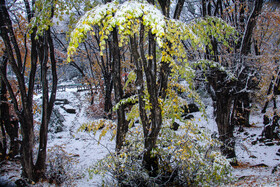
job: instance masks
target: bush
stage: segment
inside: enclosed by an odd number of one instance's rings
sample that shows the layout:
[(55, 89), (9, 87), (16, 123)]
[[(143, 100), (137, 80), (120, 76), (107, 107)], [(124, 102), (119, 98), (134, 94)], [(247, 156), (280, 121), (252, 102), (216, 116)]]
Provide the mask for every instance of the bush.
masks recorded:
[(75, 160), (71, 154), (69, 154), (65, 151), (63, 146), (61, 146), (55, 145), (55, 146), (48, 150), (47, 167), (46, 172), (46, 176), (50, 183), (55, 183), (53, 184), (61, 185), (62, 183), (68, 186), (72, 183), (74, 179), (73, 176), (75, 176), (73, 172), (74, 165), (77, 161)]
[(220, 143), (216, 139), (212, 139), (210, 133), (204, 130), (199, 129), (199, 127), (191, 122), (186, 122), (180, 126), (180, 130), (175, 132), (169, 128), (171, 121), (166, 121), (161, 131), (157, 144), (157, 148), (153, 151), (153, 155), (156, 159), (158, 163), (157, 176), (151, 177), (148, 172), (148, 171), (143, 168), (142, 160), (144, 151), (143, 148), (143, 135), (141, 130), (141, 126), (136, 126), (130, 129), (127, 135), (127, 140), (125, 145), (119, 154), (112, 154), (101, 160), (94, 166), (94, 172), (103, 175), (103, 177), (110, 176), (114, 179), (104, 180), (105, 185), (116, 185), (118, 180), (119, 185), (130, 186), (164, 186), (168, 185), (175, 186), (214, 186), (229, 182), (231, 179), (231, 166), (224, 156), (222, 156), (219, 150)]

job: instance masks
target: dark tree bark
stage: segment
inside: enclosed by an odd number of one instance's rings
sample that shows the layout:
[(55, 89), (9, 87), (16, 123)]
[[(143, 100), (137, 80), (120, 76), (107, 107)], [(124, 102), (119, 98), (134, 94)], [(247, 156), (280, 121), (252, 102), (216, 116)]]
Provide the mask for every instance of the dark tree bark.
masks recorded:
[[(249, 92), (240, 92), (245, 88), (247, 80), (253, 78), (248, 76), (249, 71), (253, 74), (251, 71), (247, 61), (243, 61), (244, 57), (248, 55), (250, 51), (252, 34), (255, 26), (257, 17), (261, 10), (263, 2), (262, 0), (258, 0), (254, 2), (255, 6), (250, 15), (246, 24), (245, 21), (245, 1), (235, 2), (234, 6), (236, 10), (242, 10), (236, 15), (230, 15), (230, 13), (222, 11), (228, 7), (225, 2), (219, 0), (215, 1), (206, 0), (202, 0), (202, 11), (203, 17), (208, 16), (217, 16), (232, 22), (240, 32), (244, 31), (244, 35), (240, 41), (235, 47), (235, 52), (241, 53), (234, 58), (236, 58), (233, 63), (240, 67), (237, 73), (238, 77), (238, 81), (227, 79), (227, 75), (225, 73), (214, 68), (210, 68), (207, 76), (208, 82), (212, 90), (211, 96), (214, 102), (214, 107), (216, 119), (221, 141), (223, 142), (222, 152), (229, 158), (235, 157), (234, 145), (235, 145), (233, 133), (234, 128), (234, 124), (245, 124), (249, 125), (250, 105), (250, 99)], [(219, 63), (219, 55), (222, 53), (218, 43), (213, 36), (209, 36), (211, 40), (212, 47), (211, 52), (207, 46), (206, 51), (206, 58)], [(228, 62), (223, 62), (223, 57), (221, 57), (222, 61), (220, 62), (225, 66), (229, 66)], [(241, 59), (237, 59), (240, 55)], [(236, 14), (236, 12), (231, 14)], [(252, 89), (251, 87), (247, 89)], [(230, 116), (232, 111), (232, 116)]]
[[(12, 107), (8, 102), (7, 93), (8, 95), (8, 93), (5, 82), (1, 79), (1, 85), (0, 92), (1, 90), (0, 97), (0, 103), (1, 101), (0, 108), (0, 112), (1, 110), (0, 117), (1, 128), (3, 139), (3, 148), (2, 157), (5, 158), (8, 148), (6, 140), (6, 133), (8, 134), (10, 141), (10, 146), (8, 155), (10, 158), (14, 158), (15, 156), (19, 154), (19, 143), (17, 139), (18, 139), (18, 132), (19, 126), (17, 116), (13, 116), (10, 112), (10, 107)], [(5, 52), (3, 59), (3, 60), (0, 65), (3, 71), (4, 76), (7, 76), (7, 65), (8, 59)]]
[(219, 134), (219, 139), (224, 143), (221, 147), (222, 154), (227, 156), (227, 158), (235, 158), (236, 156), (234, 146), (235, 148), (235, 139), (233, 134), (234, 130), (234, 125), (230, 124), (228, 124), (230, 120), (230, 113), (231, 109), (232, 97), (230, 94), (226, 93), (221, 93), (216, 95), (217, 99), (214, 104), (216, 109), (217, 109), (216, 114), (216, 120), (218, 128)]
[[(275, 71), (277, 73), (276, 77), (275, 75), (273, 75), (267, 92), (267, 96), (271, 94), (273, 94), (273, 98), (274, 100), (276, 96), (278, 91), (280, 79), (280, 74), (279, 67), (277, 67)], [(267, 108), (270, 101), (271, 100), (267, 100), (265, 103), (265, 104), (261, 112), (264, 113), (266, 113)]]
[(9, 61), (16, 76), (21, 97), (22, 106), (22, 110), (19, 110), (19, 106), (10, 84), (7, 78), (4, 74), (3, 69), (1, 69), (1, 76), (6, 85), (14, 105), (15, 110), (19, 118), (21, 124), (22, 132), (22, 148), (22, 160), (23, 176), (27, 178), (32, 180), (33, 176), (33, 155), (32, 151), (33, 145), (33, 135), (34, 137), (33, 128), (33, 121), (32, 108), (29, 106), (32, 106), (32, 101), (31, 104), (27, 94), (24, 81), (24, 76), (21, 71), (22, 69), (22, 61), (20, 51), (14, 34), (11, 20), (8, 11), (6, 7), (6, 2), (3, 0), (0, 5), (0, 20), (1, 36), (4, 42), (8, 56)]
[[(34, 170), (35, 177), (35, 181), (37, 181), (41, 178), (44, 178), (45, 171), (46, 167), (47, 145), (47, 140), (48, 126), (50, 119), (55, 99), (56, 96), (57, 84), (56, 63), (53, 43), (49, 29), (43, 32), (45, 33), (40, 37), (39, 44), (39, 59), (41, 66), (41, 78), (43, 95), (42, 110), (42, 119), (41, 123), (40, 132), (39, 150)], [(52, 78), (52, 86), (50, 99), (49, 96), (49, 90), (48, 86), (49, 84), (47, 79), (48, 67), (48, 61), (50, 55), (51, 66)]]
[[(100, 46), (96, 47), (94, 43), (86, 42), (84, 44), (86, 51), (88, 60), (89, 60), (91, 67), (95, 63), (92, 59), (94, 55), (94, 57), (101, 71), (104, 81), (104, 86), (103, 90), (104, 98), (104, 111), (109, 115), (107, 116), (110, 120), (112, 117), (112, 96), (111, 96), (113, 88), (114, 82), (113, 75), (114, 71), (113, 62), (112, 58), (114, 58), (112, 52), (114, 50), (112, 46), (111, 38), (107, 40), (106, 41), (106, 45), (105, 54), (102, 56), (98, 56), (95, 51), (99, 51), (101, 50)], [(94, 38), (96, 41), (96, 43), (100, 43), (100, 39), (99, 36), (95, 35)], [(91, 55), (89, 49), (93, 52), (93, 55)], [(99, 32), (97, 28), (96, 33), (98, 33)]]
[[(1, 79), (0, 90), (0, 112), (0, 121), (2, 136), (2, 142), (0, 142), (1, 146), (1, 154), (0, 158), (4, 159), (6, 157), (7, 149), (7, 142), (5, 124), (9, 124), (9, 119), (6, 118), (10, 118), (9, 109), (9, 107), (7, 103), (7, 99), (6, 94), (7, 94), (7, 90), (5, 82)], [(8, 61), (5, 52), (1, 61), (1, 69), (3, 69), (4, 76), (6, 76), (7, 62)]]
[[(121, 80), (121, 58), (119, 46), (118, 41), (118, 35), (117, 30), (115, 27), (112, 34), (113, 36), (112, 48), (113, 66), (113, 73), (114, 83), (115, 99), (116, 103), (120, 102), (123, 97), (123, 88)], [(117, 126), (116, 145), (116, 152), (120, 151), (125, 141), (125, 137), (128, 130), (128, 124), (125, 117), (125, 109), (123, 105), (119, 105), (121, 106), (117, 109), (117, 119), (118, 121)]]
[[(251, 71), (245, 57), (251, 52), (252, 39), (253, 31), (256, 25), (258, 15), (260, 14), (263, 6), (263, 0), (256, 0), (254, 3), (254, 7), (251, 13), (248, 18), (248, 20), (244, 28), (244, 33), (240, 46), (240, 62), (244, 64), (245, 70), (241, 73), (239, 78), (241, 83), (239, 84), (245, 87), (246, 81), (248, 74), (252, 73), (252, 69)], [(234, 112), (235, 116), (232, 118), (236, 121), (234, 121), (235, 124), (249, 126), (250, 108), (250, 96), (248, 90), (247, 92), (243, 92), (237, 95), (235, 99), (236, 104), (236, 108), (232, 109), (236, 112)]]
[[(160, 97), (165, 100), (166, 96), (166, 91), (168, 84), (168, 78), (170, 73), (170, 69), (169, 64), (165, 62), (161, 62), (159, 68), (157, 64), (156, 53), (156, 46), (155, 37), (150, 31), (146, 38), (144, 25), (141, 25), (140, 29), (139, 38), (138, 42), (136, 36), (130, 38), (131, 50), (133, 59), (136, 69), (136, 83), (138, 95), (140, 117), (144, 134), (144, 150), (143, 165), (149, 172), (150, 176), (157, 176), (158, 162), (158, 156), (152, 156), (152, 150), (156, 148), (156, 143), (162, 124), (162, 111), (158, 99)], [(170, 0), (166, 1), (158, 0), (158, 4), (159, 3), (164, 16), (168, 18), (170, 17)], [(151, 105), (150, 113), (147, 113), (145, 107), (146, 103), (144, 99), (144, 89), (146, 83), (149, 96), (149, 102)], [(176, 6), (174, 17), (175, 19), (179, 19), (183, 6), (185, 1), (179, 0)], [(148, 44), (148, 51), (147, 49), (148, 56), (153, 56), (153, 59), (146, 59), (146, 53), (144, 44)], [(150, 1), (150, 3), (154, 4), (154, 1)], [(160, 70), (158, 73), (158, 68)]]
[[(235, 85), (234, 82), (227, 80), (227, 75), (226, 73), (215, 68), (210, 68), (208, 73), (206, 74), (208, 81), (209, 86), (211, 91), (210, 95), (211, 95), (213, 101), (214, 113), (219, 133), (219, 138), (222, 143), (221, 150), (223, 154), (228, 158), (236, 158), (235, 149), (235, 140), (233, 134), (234, 126), (231, 122), (230, 113), (231, 115), (231, 109), (233, 98), (233, 94), (231, 91), (231, 87)], [(210, 16), (213, 14), (217, 14), (214, 16), (222, 16), (223, 12), (218, 11), (219, 7), (211, 5), (213, 2), (209, 0), (202, 0), (202, 11), (203, 17)], [(211, 51), (207, 45), (206, 49), (206, 58), (213, 61), (218, 62), (218, 44), (215, 38), (211, 36), (209, 36), (211, 39), (211, 43), (213, 47)], [(213, 12), (212, 7), (216, 7)], [(222, 8), (219, 9), (222, 10)]]
[[(157, 174), (158, 163), (157, 159), (159, 158), (151, 156), (151, 152), (156, 146), (156, 142), (162, 123), (161, 114), (161, 110), (159, 106), (158, 99), (158, 89), (154, 89), (157, 87), (156, 82), (156, 77), (155, 70), (156, 66), (153, 62), (148, 65), (144, 53), (144, 45), (143, 47), (144, 39), (144, 27), (142, 24), (140, 34), (140, 39), (138, 43), (135, 38), (131, 37), (130, 41), (131, 43), (131, 47), (134, 63), (135, 61), (136, 73), (136, 84), (138, 93), (139, 107), (140, 117), (144, 134), (144, 147), (145, 151), (144, 153), (143, 164), (145, 168), (149, 171), (151, 176), (156, 176)], [(146, 103), (144, 99), (145, 94), (144, 93), (145, 82), (144, 79), (143, 69), (144, 69), (146, 81), (147, 81), (148, 92), (150, 96), (150, 100), (152, 107), (150, 116), (147, 113), (145, 107)], [(153, 67), (147, 67), (152, 64)], [(140, 47), (140, 53), (138, 50)], [(152, 43), (149, 44), (153, 45)]]
[[(31, 59), (29, 76), (26, 76), (24, 71), (26, 62), (22, 63), (22, 59), (26, 60), (26, 58), (22, 58), (14, 31), (11, 19), (7, 9), (5, 0), (0, 0), (0, 35), (4, 42), (8, 57), (9, 62), (16, 77), (18, 85), (21, 102), (21, 105), (18, 104), (15, 94), (13, 91), (9, 81), (2, 67), (0, 73), (2, 79), (5, 83), (10, 96), (13, 103), (14, 109), (21, 125), (22, 138), (21, 145), (21, 154), (22, 176), (30, 181), (38, 181), (42, 176), (44, 171), (46, 154), (47, 136), (47, 126), (51, 113), (56, 94), (56, 83), (57, 79), (56, 74), (56, 69), (54, 59), (54, 50), (52, 41), (48, 40), (50, 36), (49, 28), (44, 31), (43, 42), (43, 47), (39, 49), (38, 41), (35, 39), (36, 35), (36, 28), (32, 28), (33, 32), (30, 35), (31, 49), (30, 53)], [(33, 106), (33, 97), (35, 77), (37, 66), (38, 54), (40, 54), (40, 59), (42, 67), (42, 78), (44, 82), (43, 85), (45, 91), (43, 93), (43, 114), (41, 123), (39, 153), (37, 159), (36, 167), (34, 167), (33, 158), (34, 134), (32, 104)], [(50, 52), (51, 65), (53, 76), (53, 86), (50, 100), (48, 100), (48, 94), (46, 87), (47, 83), (46, 81), (47, 63), (49, 54)], [(35, 1), (32, 1), (32, 6), (30, 6), (28, 1), (24, 0), (27, 16), (30, 22), (35, 12), (29, 7), (35, 7)], [(25, 80), (28, 77), (29, 81), (28, 87), (26, 87)], [(40, 176), (36, 176), (39, 172)], [(49, 47), (52, 50), (48, 51)], [(40, 49), (39, 53), (36, 52)]]
[[(234, 82), (228, 82), (224, 81), (227, 79), (227, 74), (216, 69), (212, 69), (210, 73), (207, 76), (209, 83), (209, 84), (212, 88), (214, 92), (214, 93), (211, 94), (213, 101), (214, 112), (215, 116), (215, 120), (217, 124), (219, 134), (219, 138), (223, 145), (221, 146), (221, 150), (223, 154), (224, 155), (228, 158), (234, 158), (236, 157), (235, 150), (235, 139), (233, 134), (234, 130), (234, 126), (231, 122), (231, 115), (230, 117), (233, 98), (233, 94), (231, 91), (232, 86), (236, 85), (235, 84)], [(235, 163), (233, 162), (233, 164), (237, 164)]]
[[(116, 103), (120, 102), (123, 97), (124, 97), (123, 93), (123, 89), (121, 77), (121, 56), (118, 39), (118, 32), (116, 27), (112, 32), (112, 36), (113, 42), (112, 40), (111, 46), (112, 60), (112, 65), (113, 75), (114, 85), (115, 99)], [(117, 125), (116, 146), (116, 152), (118, 153), (121, 149), (125, 141), (125, 137), (128, 130), (128, 122), (126, 121), (125, 114), (125, 108), (123, 105), (119, 105), (121, 106), (117, 109)], [(111, 2), (111, 0), (105, 0), (105, 3)]]
[(109, 113), (108, 118), (111, 119), (112, 117), (111, 112), (112, 114), (112, 97), (111, 97), (113, 85), (112, 76), (112, 72), (109, 73), (105, 75), (104, 76), (105, 93), (105, 97), (104, 110), (106, 113)]
[(183, 9), (183, 5), (184, 7), (185, 0), (179, 0), (176, 6), (173, 18), (175, 19), (179, 19), (182, 11)]

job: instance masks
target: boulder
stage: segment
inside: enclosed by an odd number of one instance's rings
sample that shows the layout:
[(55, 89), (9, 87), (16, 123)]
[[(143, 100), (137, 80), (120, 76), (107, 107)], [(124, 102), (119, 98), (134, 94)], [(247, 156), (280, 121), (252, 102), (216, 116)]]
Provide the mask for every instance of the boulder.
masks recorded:
[(174, 122), (170, 128), (171, 129), (175, 131), (177, 131), (180, 125), (178, 123)]
[(190, 120), (194, 118), (195, 117), (191, 114), (189, 114), (185, 116), (182, 118), (185, 120)]
[(67, 108), (63, 106), (60, 107), (62, 108), (68, 113), (72, 114), (76, 114), (76, 110), (72, 108)]
[(63, 105), (71, 103), (66, 99), (56, 99), (55, 101), (55, 105)]
[(264, 145), (269, 146), (273, 146), (275, 144), (271, 141), (269, 141), (264, 143), (266, 144)]
[(193, 104), (189, 104), (186, 106), (187, 105), (182, 106), (183, 111), (184, 109), (184, 114), (192, 113), (197, 112), (199, 112), (199, 108), (196, 104), (192, 103)]
[(280, 164), (279, 164), (275, 166), (274, 166), (272, 170), (272, 174), (277, 173), (275, 172), (279, 172), (280, 166)]
[(56, 108), (54, 108), (52, 112), (52, 113), (49, 125), (49, 131), (54, 133), (58, 133), (63, 131), (64, 127), (63, 123), (65, 120), (65, 118), (60, 113), (58, 109)]

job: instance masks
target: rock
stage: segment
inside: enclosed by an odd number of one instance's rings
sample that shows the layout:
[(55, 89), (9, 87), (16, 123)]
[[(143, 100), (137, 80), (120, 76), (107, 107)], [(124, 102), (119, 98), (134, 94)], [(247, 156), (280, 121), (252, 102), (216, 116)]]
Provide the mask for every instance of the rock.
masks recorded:
[(266, 144), (264, 145), (269, 146), (273, 146), (275, 144), (273, 142), (269, 141), (264, 143)]
[(275, 154), (278, 156), (280, 156), (280, 149), (277, 150), (279, 151)]
[(189, 120), (194, 119), (194, 116), (191, 114), (187, 115), (182, 118), (185, 120)]
[(268, 167), (266, 164), (262, 163), (260, 164), (258, 164), (250, 167), (253, 167), (251, 168), (256, 167)]
[(58, 133), (63, 131), (64, 127), (63, 123), (65, 120), (66, 119), (62, 116), (57, 108), (54, 108), (52, 112), (52, 113), (49, 125), (49, 131), (54, 133)]
[(67, 108), (63, 106), (60, 107), (62, 108), (68, 113), (72, 114), (76, 114), (76, 110), (71, 108)]
[(27, 182), (26, 181), (22, 179), (17, 179), (19, 180), (15, 181), (16, 186), (19, 187), (25, 187), (29, 186)]
[(252, 155), (251, 154), (249, 158), (258, 158), (256, 156)]
[(244, 132), (244, 129), (241, 125), (238, 130), (239, 133)]
[(264, 137), (260, 137), (256, 139), (259, 140), (257, 141), (264, 142), (265, 138)]
[(280, 167), (280, 164), (279, 164), (275, 166), (274, 166), (272, 170), (272, 174), (273, 174), (278, 171), (279, 171)]
[(76, 114), (76, 110), (74, 109), (65, 109), (66, 112), (72, 114)]
[(65, 105), (63, 104), (69, 104), (70, 102), (66, 99), (56, 99), (55, 101), (55, 105), (63, 105), (61, 104)]
[(170, 128), (171, 129), (175, 131), (177, 131), (180, 125), (178, 123), (174, 122)]
[(184, 113), (186, 116), (186, 114), (195, 112), (199, 112), (199, 109), (197, 105), (193, 103), (192, 104), (188, 104), (188, 106), (184, 105), (185, 106), (182, 106), (183, 111), (184, 109)]
[(266, 125), (270, 123), (270, 120), (268, 116), (266, 115), (264, 115), (263, 118), (263, 124)]
[(248, 136), (250, 134), (248, 132), (244, 132), (244, 135)]
[(258, 141), (256, 140), (251, 142), (252, 145), (256, 145)]

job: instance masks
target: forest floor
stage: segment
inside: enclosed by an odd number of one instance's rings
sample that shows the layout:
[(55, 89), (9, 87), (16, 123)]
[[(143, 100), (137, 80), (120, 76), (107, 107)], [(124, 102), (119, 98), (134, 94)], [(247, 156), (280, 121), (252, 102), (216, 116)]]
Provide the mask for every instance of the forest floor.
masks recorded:
[[(55, 108), (60, 113), (58, 117), (62, 123), (60, 128), (52, 127), (57, 129), (52, 129), (49, 134), (48, 149), (49, 160), (55, 164), (62, 164), (66, 173), (67, 182), (61, 186), (100, 186), (103, 179), (98, 175), (91, 174), (90, 169), (95, 163), (106, 155), (114, 150), (115, 145), (114, 141), (110, 141), (111, 137), (110, 131), (98, 144), (98, 139), (101, 132), (99, 132), (95, 135), (85, 132), (77, 132), (82, 124), (93, 121), (96, 117), (90, 116), (89, 105), (89, 97), (87, 92), (77, 92), (77, 88), (66, 89), (66, 92), (57, 92), (57, 98), (63, 101), (63, 103), (56, 103)], [(244, 128), (243, 132), (236, 131), (236, 152), (239, 165), (234, 168), (232, 174), (236, 180), (232, 183), (225, 186), (280, 186), (280, 166), (278, 171), (276, 168), (280, 163), (280, 145), (279, 141), (264, 142), (260, 141), (259, 142), (263, 128), (263, 115), (258, 110), (252, 113), (250, 121), (251, 127)], [(10, 181), (9, 185), (14, 187), (14, 182), (20, 178), (20, 165), (19, 161), (11, 161), (7, 160), (0, 163), (0, 187), (6, 181)], [(214, 120), (212, 104), (210, 99), (204, 99), (204, 102), (207, 107), (206, 112), (208, 116), (208, 120), (203, 119), (200, 112), (193, 113), (195, 120), (199, 120), (200, 125), (207, 127), (212, 132), (217, 132), (217, 127)], [(46, 181), (32, 186), (50, 186)], [(65, 109), (74, 109), (76, 112), (68, 113)], [(55, 168), (49, 172), (58, 172)], [(35, 97), (39, 100), (40, 96), (39, 94)], [(39, 132), (38, 126), (34, 131)], [(64, 102), (67, 98), (68, 102)]]

